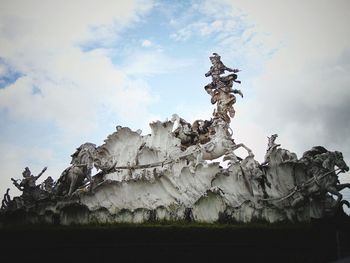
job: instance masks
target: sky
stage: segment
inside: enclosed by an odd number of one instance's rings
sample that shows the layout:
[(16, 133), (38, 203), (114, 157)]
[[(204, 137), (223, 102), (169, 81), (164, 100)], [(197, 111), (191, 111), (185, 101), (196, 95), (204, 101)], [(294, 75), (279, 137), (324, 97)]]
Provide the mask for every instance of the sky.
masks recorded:
[[(174, 112), (191, 122), (197, 119), (210, 119), (213, 110), (209, 95), (202, 88), (212, 80), (204, 76), (210, 66), (209, 56), (214, 52), (219, 53), (227, 67), (240, 69), (239, 78), (243, 83), (237, 87), (244, 93), (244, 98), (238, 98), (235, 105), (236, 115), (231, 123), (236, 143), (243, 142), (254, 151), (257, 160), (263, 162), (268, 137), (276, 132), (279, 136), (277, 142), (301, 157), (302, 153), (316, 145), (343, 152), (345, 160), (350, 165), (350, 27), (350, 2), (346, 0), (308, 0), (296, 3), (290, 0), (246, 0), (156, 1), (132, 0), (126, 1), (108, 0), (100, 1), (64, 0), (60, 1), (18, 0), (0, 0), (0, 194), (11, 188), (10, 194), (17, 194), (9, 178), (21, 178), (24, 167), (28, 166), (36, 176), (44, 166), (49, 166), (42, 179), (49, 175), (56, 179), (70, 163), (71, 155), (84, 141), (101, 145), (108, 135), (114, 132), (117, 125), (128, 126), (134, 130), (141, 129), (145, 135), (150, 132), (148, 124), (152, 121), (169, 119)], [(341, 176), (341, 182), (350, 182), (350, 173)], [(245, 156), (245, 151), (238, 151), (238, 155)]]

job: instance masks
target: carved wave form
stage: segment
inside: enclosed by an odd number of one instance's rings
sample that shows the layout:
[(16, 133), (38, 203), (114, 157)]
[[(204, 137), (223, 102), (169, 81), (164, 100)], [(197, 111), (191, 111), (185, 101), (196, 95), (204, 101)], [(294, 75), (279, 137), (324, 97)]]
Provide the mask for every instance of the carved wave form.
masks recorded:
[[(270, 151), (268, 166), (261, 166), (251, 154), (239, 162), (231, 161), (226, 168), (221, 167), (219, 162), (198, 161), (198, 152), (183, 151), (180, 140), (173, 135), (174, 121), (150, 123), (152, 134), (144, 136), (127, 128), (118, 127), (117, 131), (107, 137), (104, 144), (97, 148), (102, 178), (93, 184), (92, 192), (82, 190), (77, 192), (71, 197), (66, 197), (39, 205), (31, 211), (30, 216), (26, 221), (52, 223), (57, 221), (61, 224), (84, 223), (113, 223), (117, 222), (138, 223), (150, 221), (164, 221), (227, 222), (246, 222), (263, 221), (268, 222), (291, 221), (308, 221), (312, 218), (320, 218), (325, 216), (328, 210), (336, 205), (336, 201), (326, 192), (321, 192), (317, 182), (308, 174), (306, 165), (293, 153), (277, 147)], [(317, 194), (310, 199), (312, 192)]]
[(270, 222), (287, 221), (307, 221), (311, 218), (324, 216), (326, 209), (323, 201), (326, 197), (329, 206), (334, 205), (334, 200), (329, 196), (314, 200), (299, 198), (303, 195), (296, 190), (301, 183), (307, 181), (306, 168), (299, 163), (295, 154), (283, 149), (276, 149), (271, 153), (269, 166), (261, 168), (259, 163), (250, 156), (238, 163), (232, 163), (226, 168), (222, 168), (218, 162), (196, 164), (190, 163), (191, 157), (182, 158), (183, 153), (180, 148), (180, 141), (172, 135), (172, 131), (174, 123), (170, 121), (164, 123), (156, 122), (151, 124), (152, 135), (143, 136), (126, 128), (122, 128), (108, 137), (104, 144), (99, 148), (105, 148), (114, 159), (115, 170), (105, 173), (104, 181), (94, 188), (93, 193), (79, 193), (79, 203), (87, 210), (85, 222), (131, 222), (136, 223), (154, 220), (187, 220), (201, 222), (241, 222), (264, 221)]

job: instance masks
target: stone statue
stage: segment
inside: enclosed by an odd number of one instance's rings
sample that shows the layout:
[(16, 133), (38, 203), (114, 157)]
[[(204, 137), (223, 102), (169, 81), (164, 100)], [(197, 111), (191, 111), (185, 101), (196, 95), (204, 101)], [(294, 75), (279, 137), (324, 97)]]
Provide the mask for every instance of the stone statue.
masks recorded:
[(196, 134), (198, 134), (198, 141), (200, 144), (204, 144), (210, 141), (210, 134), (213, 134), (214, 130), (213, 132), (212, 125), (213, 121), (212, 119), (210, 120), (197, 120), (193, 122), (192, 127), (192, 131)]
[(183, 119), (179, 117), (175, 114), (173, 117), (174, 120), (177, 120), (178, 124), (178, 126), (173, 132), (174, 135), (181, 140), (181, 144), (184, 150), (185, 149), (189, 146), (197, 144), (199, 139), (199, 134), (196, 130), (192, 129), (192, 128), (191, 124), (187, 122)]
[[(323, 218), (331, 215), (344, 204), (350, 204), (343, 200), (340, 191), (345, 188), (350, 188), (350, 184), (339, 184), (338, 174), (350, 170), (339, 151), (329, 151), (321, 146), (314, 147), (298, 159), (296, 154), (282, 148), (276, 143), (277, 133), (269, 137), (264, 162), (260, 164), (254, 157), (253, 151), (242, 143), (235, 143), (230, 123), (235, 114), (233, 106), (236, 101), (235, 93), (243, 97), (242, 91), (233, 88), (234, 83), (241, 83), (237, 79), (237, 69), (230, 69), (223, 64), (219, 55), (215, 53), (210, 58), (212, 65), (206, 76), (213, 79), (205, 88), (216, 108), (210, 120), (195, 120), (192, 124), (174, 113), (170, 120), (150, 122), (151, 133), (143, 136), (141, 130), (134, 131), (127, 127), (117, 126), (115, 131), (107, 137), (102, 145), (98, 146), (92, 143), (84, 143), (71, 155), (72, 159), (69, 167), (65, 169), (56, 182), (49, 175), (40, 186), (35, 184), (37, 180), (46, 170), (46, 166), (39, 175), (33, 176), (27, 167), (24, 171), (22, 180), (11, 179), (15, 185), (23, 194), (11, 200), (8, 189), (3, 198), (0, 217), (0, 225), (2, 216), (12, 216), (14, 210), (21, 209), (30, 215), (22, 220), (32, 223), (50, 223), (57, 222), (64, 225), (86, 223), (139, 223), (157, 220), (161, 221), (166, 220), (170, 221), (187, 220), (197, 222), (250, 222), (263, 221), (271, 223), (288, 221), (293, 222), (307, 222), (314, 218)], [(246, 157), (239, 157), (234, 153), (240, 146), (247, 151)], [(99, 172), (92, 177), (93, 166)], [(224, 77), (226, 71), (231, 72)]]
[(31, 190), (36, 187), (36, 180), (40, 178), (43, 173), (47, 170), (47, 167), (44, 168), (37, 176), (33, 176), (31, 173), (31, 172), (28, 167), (25, 167), (25, 169), (22, 174), (23, 176), (23, 178), (19, 184), (16, 182), (20, 180), (16, 180), (12, 178), (10, 179), (12, 180), (14, 185), (21, 191), (25, 191), (27, 192)]
[(9, 187), (4, 195), (1, 206), (1, 210), (4, 210), (9, 208), (11, 203), (11, 198), (9, 194), (10, 189)]
[(188, 148), (187, 153), (196, 153), (196, 166), (204, 161), (202, 160), (213, 160), (218, 158), (224, 155), (224, 160), (231, 160), (234, 162), (239, 162), (239, 160), (234, 153), (234, 151), (241, 147), (247, 150), (247, 151), (250, 156), (254, 156), (251, 150), (242, 143), (240, 144), (235, 144), (234, 140), (232, 139), (232, 135), (229, 131), (229, 127), (227, 123), (219, 118), (214, 120), (211, 126), (213, 127), (213, 134), (209, 136), (209, 142), (202, 145), (196, 145)]
[[(205, 90), (212, 96), (211, 103), (213, 104), (217, 103), (217, 109), (213, 112), (214, 118), (221, 118), (229, 123), (231, 118), (233, 118), (235, 114), (235, 109), (234, 111), (233, 105), (236, 101), (236, 97), (232, 94), (238, 94), (243, 97), (242, 91), (232, 88), (234, 82), (241, 84), (241, 82), (237, 80), (237, 76), (238, 75), (234, 74), (240, 71), (237, 69), (232, 69), (225, 66), (221, 61), (221, 57), (217, 53), (213, 53), (213, 55), (210, 59), (212, 63), (210, 70), (204, 75), (207, 77), (212, 76), (212, 83), (205, 86)], [(224, 71), (235, 72), (226, 76), (220, 76), (226, 72)]]
[[(225, 73), (225, 71), (236, 73), (240, 71), (237, 69), (232, 69), (227, 67), (222, 63), (221, 58), (217, 53), (213, 53), (213, 56), (210, 57), (210, 62), (211, 60), (212, 65), (210, 69), (205, 75), (207, 77), (212, 76), (212, 81), (215, 86), (217, 86), (216, 88), (221, 85), (221, 75)], [(235, 74), (230, 74), (233, 76), (233, 80), (238, 83), (242, 83), (241, 82), (237, 80), (237, 75)]]
[(48, 177), (47, 177), (41, 185), (41, 189), (42, 189), (50, 193), (52, 193), (54, 184), (54, 181), (52, 177), (50, 176)]
[(76, 152), (71, 155), (72, 159), (71, 166), (65, 169), (62, 173), (60, 177), (57, 181), (54, 187), (54, 190), (57, 195), (66, 195), (71, 196), (79, 187), (83, 185), (84, 180), (87, 179), (91, 184), (91, 173), (94, 163), (94, 156), (96, 149), (96, 145), (91, 143), (84, 143), (78, 148), (77, 148)]
[[(46, 167), (36, 176), (33, 175), (28, 167), (26, 167), (22, 174), (24, 179), (20, 180), (16, 180), (12, 178), (10, 179), (12, 180), (14, 185), (21, 191), (22, 191), (22, 195), (21, 198), (22, 198), (25, 205), (30, 205), (39, 200), (44, 199), (47, 197), (46, 193), (40, 189), (40, 185), (36, 185), (36, 182), (42, 175), (47, 169), (47, 167)], [(22, 181), (19, 184), (18, 181)]]
[(276, 140), (278, 136), (277, 134), (274, 134), (270, 136), (272, 137), (268, 137), (268, 146), (267, 151), (265, 155), (265, 159), (263, 163), (261, 163), (261, 166), (267, 165), (268, 164), (270, 160), (270, 156), (272, 152), (280, 146), (280, 144), (276, 144), (275, 141)]
[(317, 146), (308, 151), (304, 153), (302, 159), (301, 157), (300, 163), (306, 166), (307, 180), (302, 184), (300, 188), (302, 195), (300, 195), (298, 199), (294, 200), (293, 205), (296, 205), (305, 198), (310, 198), (314, 196), (318, 196), (326, 193), (330, 193), (338, 197), (336, 201), (338, 205), (342, 198), (342, 194), (339, 192), (345, 188), (350, 188), (350, 184), (348, 183), (340, 184), (338, 178), (339, 172), (344, 172), (349, 171), (349, 168), (345, 162), (342, 153), (337, 151), (332, 152), (328, 150), (321, 146)]

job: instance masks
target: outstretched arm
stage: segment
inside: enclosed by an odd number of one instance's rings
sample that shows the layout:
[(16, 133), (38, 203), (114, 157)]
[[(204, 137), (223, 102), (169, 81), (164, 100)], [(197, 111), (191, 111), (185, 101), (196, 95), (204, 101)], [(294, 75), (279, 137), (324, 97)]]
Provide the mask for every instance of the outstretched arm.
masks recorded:
[(11, 179), (13, 183), (16, 187), (17, 188), (21, 191), (23, 191), (23, 187), (21, 186), (19, 186), (21, 185), (16, 182), (18, 181), (12, 178)]
[(211, 71), (209, 70), (206, 74), (205, 72), (205, 77), (207, 77), (211, 76)]
[(236, 73), (240, 71), (239, 69), (232, 69), (225, 66), (225, 70), (231, 72)]
[(35, 178), (36, 181), (47, 169), (47, 167), (44, 167), (44, 168)]

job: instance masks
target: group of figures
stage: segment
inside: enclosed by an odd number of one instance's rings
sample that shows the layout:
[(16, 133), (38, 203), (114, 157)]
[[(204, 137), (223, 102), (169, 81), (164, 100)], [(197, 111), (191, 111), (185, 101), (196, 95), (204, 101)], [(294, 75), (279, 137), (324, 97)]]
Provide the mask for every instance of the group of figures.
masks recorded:
[(21, 197), (16, 197), (11, 200), (8, 188), (3, 198), (2, 203), (1, 210), (24, 208), (31, 208), (38, 202), (44, 200), (50, 200), (64, 197), (65, 196), (71, 196), (75, 190), (87, 183), (91, 182), (91, 172), (94, 165), (94, 155), (96, 148), (95, 144), (90, 143), (86, 143), (77, 148), (76, 152), (71, 155), (72, 159), (70, 166), (64, 170), (58, 180), (54, 181), (52, 177), (48, 176), (42, 183), (37, 185), (36, 182), (43, 174), (47, 170), (47, 166), (35, 177), (27, 166), (22, 173), (23, 179), (11, 179), (16, 188), (22, 192)]
[[(176, 115), (172, 118), (178, 121), (178, 128), (174, 131), (174, 135), (181, 139), (182, 148), (185, 149), (190, 146), (197, 145), (205, 145), (202, 149), (205, 160), (212, 160), (225, 155), (225, 160), (239, 161), (239, 159), (235, 156), (234, 151), (239, 148), (242, 147), (247, 150), (249, 156), (254, 156), (252, 151), (242, 143), (238, 144), (235, 143), (232, 137), (232, 130), (230, 127), (231, 118), (235, 117), (235, 111), (233, 106), (236, 102), (236, 98), (234, 94), (239, 94), (243, 99), (243, 93), (239, 90), (233, 88), (233, 83), (242, 83), (237, 78), (238, 69), (232, 69), (225, 66), (221, 60), (221, 57), (215, 52), (210, 58), (212, 65), (209, 71), (204, 75), (207, 77), (212, 76), (212, 82), (204, 87), (206, 91), (211, 97), (211, 103), (216, 105), (216, 109), (214, 109), (213, 116), (210, 120), (195, 120), (192, 125)], [(226, 71), (234, 73), (223, 76)]]
[[(350, 205), (339, 192), (346, 187), (350, 188), (350, 184), (341, 184), (338, 180), (338, 174), (350, 170), (339, 151), (329, 151), (323, 147), (317, 146), (306, 152), (300, 159), (294, 154), (276, 144), (277, 133), (269, 137), (265, 159), (261, 164), (255, 160), (253, 152), (242, 143), (236, 144), (230, 124), (235, 112), (233, 106), (236, 101), (235, 93), (243, 97), (242, 91), (233, 88), (234, 83), (241, 84), (237, 79), (238, 69), (231, 69), (225, 66), (216, 52), (210, 58), (212, 65), (205, 77), (212, 76), (212, 82), (204, 87), (206, 91), (211, 97), (211, 103), (216, 105), (211, 120), (197, 120), (190, 124), (174, 113), (171, 119), (164, 122), (157, 121), (150, 124), (152, 134), (142, 136), (140, 131), (135, 132), (126, 127), (117, 126), (116, 131), (107, 137), (104, 144), (100, 146), (90, 143), (84, 143), (71, 155), (72, 159), (70, 166), (64, 170), (59, 178), (55, 181), (49, 175), (39, 186), (35, 182), (46, 172), (46, 167), (35, 177), (28, 168), (24, 169), (22, 181), (11, 178), (15, 187), (22, 191), (22, 195), (11, 199), (8, 188), (3, 198), (0, 215), (6, 216), (14, 211), (22, 210), (31, 212), (30, 222), (52, 222), (47, 218), (59, 217), (62, 224), (76, 223), (135, 222), (143, 222), (149, 220), (189, 220), (211, 222), (219, 221), (223, 219), (236, 222), (248, 222), (259, 220), (271, 222), (282, 221), (306, 221), (313, 217), (323, 217), (345, 204)], [(233, 152), (241, 147), (247, 151), (247, 156), (242, 159)], [(228, 162), (226, 169), (218, 162), (207, 162), (221, 157)], [(68, 207), (74, 207), (74, 212), (70, 214)], [(99, 173), (92, 175), (94, 166)], [(231, 72), (225, 76), (225, 71)], [(31, 216), (36, 214), (36, 219)], [(83, 211), (80, 215), (77, 211)]]
[[(210, 58), (212, 65), (209, 71), (204, 75), (207, 77), (212, 76), (212, 82), (204, 87), (209, 95), (211, 95), (211, 103), (213, 104), (217, 103), (217, 107), (213, 114), (215, 118), (220, 118), (224, 120), (229, 124), (231, 119), (235, 116), (235, 111), (233, 105), (236, 101), (236, 97), (232, 94), (239, 94), (243, 99), (243, 93), (237, 89), (233, 89), (233, 83), (241, 83), (237, 78), (238, 69), (232, 69), (225, 66), (221, 60), (221, 57), (216, 53), (212, 53), (214, 54)], [(224, 71), (233, 72), (233, 73), (225, 76), (221, 76), (226, 72)]]

